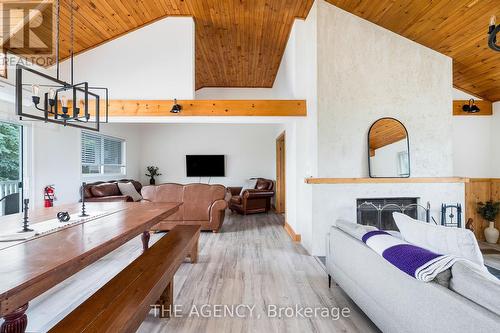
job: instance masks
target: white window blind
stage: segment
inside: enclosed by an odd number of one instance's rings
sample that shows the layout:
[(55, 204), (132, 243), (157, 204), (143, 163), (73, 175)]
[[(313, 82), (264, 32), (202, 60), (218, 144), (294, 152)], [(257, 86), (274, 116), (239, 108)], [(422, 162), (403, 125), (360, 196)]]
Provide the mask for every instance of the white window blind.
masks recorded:
[(82, 174), (86, 175), (99, 174), (125, 174), (124, 149), (124, 140), (89, 132), (82, 131), (81, 144), (81, 154)]

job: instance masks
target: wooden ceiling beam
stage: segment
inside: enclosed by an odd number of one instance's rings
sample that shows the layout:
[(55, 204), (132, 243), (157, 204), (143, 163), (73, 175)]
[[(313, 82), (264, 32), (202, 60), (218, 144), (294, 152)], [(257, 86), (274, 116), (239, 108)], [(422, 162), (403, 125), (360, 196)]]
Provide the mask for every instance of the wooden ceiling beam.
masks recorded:
[[(109, 117), (161, 117), (170, 116), (174, 117), (193, 116), (248, 116), (301, 117), (307, 116), (306, 100), (179, 100), (176, 102), (182, 106), (182, 111), (176, 114), (170, 112), (174, 103), (172, 100), (109, 100)], [(95, 115), (95, 111), (90, 107), (90, 113)]]

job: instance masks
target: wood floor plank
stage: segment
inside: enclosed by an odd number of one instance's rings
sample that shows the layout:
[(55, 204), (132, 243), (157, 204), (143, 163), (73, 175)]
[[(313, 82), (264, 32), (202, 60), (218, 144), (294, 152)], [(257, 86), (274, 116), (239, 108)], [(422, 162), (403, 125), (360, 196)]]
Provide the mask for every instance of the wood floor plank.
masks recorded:
[[(185, 313), (183, 317), (166, 319), (155, 317), (152, 310), (139, 329), (140, 333), (178, 332), (182, 333), (223, 332), (379, 332), (374, 325), (345, 294), (340, 288), (334, 285), (329, 290), (325, 270), (318, 260), (307, 253), (300, 243), (292, 242), (283, 228), (284, 220), (280, 215), (270, 213), (245, 216), (228, 213), (220, 233), (202, 233), (200, 237), (198, 263), (191, 265), (188, 260), (180, 267), (175, 276), (174, 291), (174, 304), (180, 305)], [(81, 303), (139, 255), (142, 251), (142, 244), (139, 236), (31, 302), (27, 313), (29, 318), (28, 332), (44, 332)], [(283, 306), (337, 307), (350, 309), (350, 317), (337, 320), (318, 318), (278, 319), (265, 316), (268, 304)], [(193, 304), (255, 305), (254, 318), (200, 318), (187, 315)], [(156, 242), (163, 234), (152, 234), (150, 244)]]

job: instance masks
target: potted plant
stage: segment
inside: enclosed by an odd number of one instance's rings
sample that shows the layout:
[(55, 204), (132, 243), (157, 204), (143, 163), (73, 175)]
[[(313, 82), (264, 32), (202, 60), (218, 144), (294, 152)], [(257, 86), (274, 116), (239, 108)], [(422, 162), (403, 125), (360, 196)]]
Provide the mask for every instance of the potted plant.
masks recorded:
[(160, 176), (163, 174), (159, 173), (159, 168), (155, 166), (148, 166), (147, 168), (148, 174), (144, 174), (149, 177), (150, 177), (150, 185), (155, 185), (155, 178), (156, 176)]
[(496, 244), (498, 240), (499, 236), (499, 230), (495, 228), (494, 224), (497, 216), (500, 210), (500, 202), (487, 201), (486, 203), (480, 202), (478, 204), (477, 212), (487, 221), (489, 222), (489, 226), (484, 230), (484, 234), (487, 242), (490, 243)]

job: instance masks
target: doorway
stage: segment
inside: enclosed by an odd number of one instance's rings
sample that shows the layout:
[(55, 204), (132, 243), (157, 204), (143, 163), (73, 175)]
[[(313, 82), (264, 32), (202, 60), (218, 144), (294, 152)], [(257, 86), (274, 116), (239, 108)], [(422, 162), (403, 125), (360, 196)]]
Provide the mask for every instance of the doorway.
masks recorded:
[(14, 214), (20, 212), (21, 203), (23, 195), (22, 185), (23, 181), (22, 177), (23, 173), (23, 141), (22, 143), (23, 131), (22, 126), (10, 123), (0, 122), (0, 216)]
[(286, 152), (285, 131), (278, 136), (276, 140), (276, 202), (275, 206), (276, 208), (276, 212), (281, 214), (285, 213), (286, 207), (285, 201), (286, 191)]

